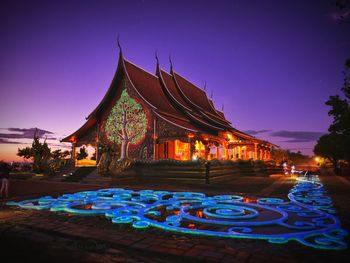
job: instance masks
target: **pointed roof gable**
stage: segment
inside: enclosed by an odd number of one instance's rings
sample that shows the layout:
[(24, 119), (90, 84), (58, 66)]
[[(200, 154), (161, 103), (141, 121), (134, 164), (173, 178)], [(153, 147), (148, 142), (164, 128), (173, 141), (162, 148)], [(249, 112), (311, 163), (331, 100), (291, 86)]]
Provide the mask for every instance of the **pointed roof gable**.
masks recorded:
[(214, 107), (210, 103), (208, 98), (206, 92), (201, 89), (186, 79), (175, 72), (173, 70), (173, 76), (179, 87), (181, 91), (184, 95), (193, 105), (207, 113), (211, 114), (219, 119), (223, 119), (217, 113)]
[[(217, 123), (213, 123), (211, 119), (207, 118), (203, 118), (204, 114), (194, 109), (192, 105), (185, 100), (182, 95), (180, 90), (178, 89), (173, 77), (169, 74), (160, 68), (157, 62), (157, 74), (159, 77), (160, 82), (163, 89), (168, 98), (170, 103), (181, 112), (195, 124), (199, 125), (202, 129), (210, 130), (213, 132), (223, 131), (223, 127), (217, 126)], [(225, 128), (231, 129), (231, 127), (227, 127)]]
[(212, 101), (203, 90), (173, 71), (172, 68), (170, 74), (160, 68), (157, 56), (157, 66), (156, 75), (153, 74), (125, 59), (120, 48), (118, 64), (116, 71), (109, 88), (101, 101), (95, 109), (89, 115), (84, 125), (75, 132), (63, 139), (62, 141), (73, 142), (78, 137), (96, 125), (97, 121), (113, 99), (117, 90), (121, 86), (117, 83), (125, 76), (130, 82), (132, 87), (139, 96), (151, 109), (158, 117), (176, 126), (191, 132), (199, 133), (208, 132), (214, 134), (224, 131), (229, 131), (234, 133), (237, 137), (263, 142), (256, 138), (233, 128), (222, 112), (216, 109)]
[(171, 75), (163, 70), (161, 68), (159, 73), (160, 75), (160, 77), (164, 82), (166, 88), (169, 94), (178, 105), (187, 110), (190, 112), (192, 111), (191, 107), (183, 98), (176, 87), (176, 85)]
[(169, 102), (160, 85), (158, 77), (146, 71), (132, 63), (126, 60), (125, 61), (125, 67), (131, 82), (137, 91), (148, 104), (152, 106), (154, 110), (170, 115), (180, 118), (186, 118), (180, 114), (174, 108)]
[(118, 62), (116, 70), (110, 85), (105, 95), (96, 108), (85, 118), (88, 119), (94, 116), (95, 117), (99, 115), (99, 113), (103, 111), (104, 107), (113, 97), (118, 86), (117, 81), (121, 79), (120, 77), (122, 72), (124, 71), (124, 67), (123, 62), (124, 58), (121, 49), (120, 49)]
[(230, 129), (232, 128), (229, 121), (228, 121), (219, 114), (218, 115), (217, 111), (214, 106), (210, 101), (210, 100), (207, 96), (206, 92), (201, 89), (183, 77), (173, 71), (172, 70), (172, 75), (177, 88), (178, 88), (179, 92), (182, 96), (186, 102), (199, 111), (208, 122), (212, 122), (221, 127), (225, 129)]
[(78, 137), (82, 136), (83, 134), (87, 132), (92, 128), (93, 128), (96, 123), (96, 118), (89, 118), (80, 128), (73, 133), (60, 140), (62, 142), (69, 142), (74, 143)]

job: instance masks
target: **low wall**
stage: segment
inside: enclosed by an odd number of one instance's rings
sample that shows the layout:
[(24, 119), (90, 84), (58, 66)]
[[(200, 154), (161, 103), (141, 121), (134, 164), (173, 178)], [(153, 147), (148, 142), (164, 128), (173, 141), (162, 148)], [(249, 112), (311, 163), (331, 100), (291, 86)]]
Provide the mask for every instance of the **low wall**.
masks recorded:
[[(132, 175), (137, 179), (144, 180), (178, 180), (191, 182), (206, 183), (206, 169), (204, 161), (187, 161), (165, 160), (161, 160), (157, 161), (134, 161), (126, 171), (119, 176), (123, 177), (127, 174)], [(267, 163), (260, 161), (223, 161), (213, 160), (210, 162), (209, 177), (209, 182), (228, 181), (232, 179), (236, 176), (268, 176), (271, 174), (282, 173), (282, 167), (278, 167), (271, 163)]]

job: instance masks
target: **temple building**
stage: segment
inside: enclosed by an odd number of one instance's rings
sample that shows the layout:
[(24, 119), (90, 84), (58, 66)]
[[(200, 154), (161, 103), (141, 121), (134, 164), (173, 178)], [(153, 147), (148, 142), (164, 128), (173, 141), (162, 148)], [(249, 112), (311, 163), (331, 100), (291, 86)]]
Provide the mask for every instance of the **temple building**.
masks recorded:
[(124, 58), (121, 47), (120, 50), (118, 65), (113, 79), (107, 92), (97, 107), (89, 114), (85, 123), (76, 131), (61, 141), (72, 143), (73, 153), (77, 166), (96, 165), (103, 151), (107, 149), (116, 149), (117, 153), (122, 158), (155, 160), (164, 159), (187, 160), (202, 158), (207, 159), (232, 160), (242, 159), (269, 160), (273, 144), (256, 138), (234, 128), (226, 118), (223, 112), (216, 109), (212, 100), (207, 96), (206, 92), (175, 72), (171, 64), (170, 73), (162, 69), (157, 58), (156, 72), (153, 74), (143, 69)]

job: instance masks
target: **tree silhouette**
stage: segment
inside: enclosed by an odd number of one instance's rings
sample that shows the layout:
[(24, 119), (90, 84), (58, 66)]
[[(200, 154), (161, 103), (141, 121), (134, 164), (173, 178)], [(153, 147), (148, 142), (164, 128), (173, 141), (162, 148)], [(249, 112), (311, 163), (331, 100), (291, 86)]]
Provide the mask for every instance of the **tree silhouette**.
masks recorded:
[(145, 113), (141, 105), (137, 103), (134, 99), (130, 97), (125, 88), (122, 93), (120, 98), (116, 104), (112, 109), (110, 114), (107, 119), (106, 124), (106, 130), (107, 138), (114, 143), (121, 144), (121, 154), (120, 159), (122, 160), (128, 157), (128, 147), (130, 143), (135, 144), (139, 143), (144, 136), (146, 132), (147, 125), (147, 121)]
[(336, 169), (339, 160), (346, 160), (350, 168), (350, 98), (350, 59), (347, 59), (345, 63), (345, 68), (343, 72), (344, 76), (344, 81), (342, 91), (344, 94), (344, 99), (338, 95), (330, 96), (328, 102), (327, 100), (326, 105), (331, 107), (331, 109), (328, 113), (328, 115), (333, 117), (333, 121), (328, 130), (330, 133), (325, 135), (320, 138), (315, 146), (314, 151), (315, 154), (328, 158), (333, 164)]
[(314, 148), (314, 152), (315, 154), (323, 157), (326, 158), (330, 161), (331, 161), (335, 169), (338, 167), (338, 163), (340, 159), (342, 159), (344, 155), (343, 140), (342, 136), (341, 135), (335, 133), (332, 133), (321, 136), (317, 142), (317, 143)]
[(28, 159), (32, 158), (33, 160), (33, 171), (36, 173), (40, 173), (45, 172), (49, 170), (49, 166), (48, 162), (51, 156), (51, 151), (47, 144), (45, 139), (43, 143), (40, 142), (39, 137), (37, 134), (37, 129), (34, 134), (34, 138), (33, 140), (32, 147), (27, 147), (22, 149), (18, 149), (18, 151), (17, 155), (22, 157), (26, 159)]
[(18, 153), (16, 154), (24, 159), (29, 159), (33, 157), (32, 155), (32, 151), (31, 147), (27, 147), (25, 148), (21, 148), (23, 149), (18, 148)]
[(79, 153), (77, 155), (76, 159), (79, 160), (85, 159), (88, 155), (87, 151), (86, 153), (86, 149), (84, 146), (79, 149)]

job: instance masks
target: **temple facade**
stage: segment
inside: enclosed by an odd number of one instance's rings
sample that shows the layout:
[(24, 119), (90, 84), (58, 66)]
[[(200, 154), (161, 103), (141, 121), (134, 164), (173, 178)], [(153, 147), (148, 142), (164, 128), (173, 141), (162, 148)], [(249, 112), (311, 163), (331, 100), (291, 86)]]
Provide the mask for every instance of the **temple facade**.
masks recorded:
[(103, 152), (112, 150), (122, 158), (156, 160), (162, 159), (191, 160), (199, 158), (210, 160), (215, 158), (221, 160), (229, 159), (234, 160), (240, 159), (267, 160), (271, 159), (271, 151), (273, 144), (259, 139), (233, 128), (231, 124), (225, 117), (224, 113), (216, 109), (213, 102), (204, 91), (174, 71), (173, 66), (168, 73), (161, 68), (157, 58), (156, 72), (153, 74), (143, 69), (124, 58), (122, 50), (120, 49), (118, 65), (110, 87), (100, 103), (88, 116), (85, 123), (76, 131), (61, 141), (72, 143), (73, 157), (76, 161), (76, 166), (96, 165), (99, 161)]

